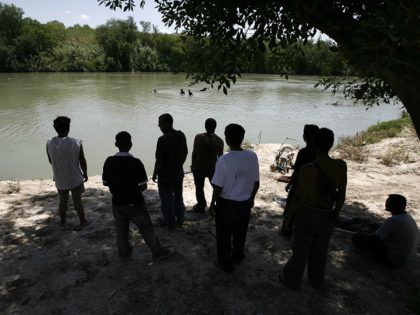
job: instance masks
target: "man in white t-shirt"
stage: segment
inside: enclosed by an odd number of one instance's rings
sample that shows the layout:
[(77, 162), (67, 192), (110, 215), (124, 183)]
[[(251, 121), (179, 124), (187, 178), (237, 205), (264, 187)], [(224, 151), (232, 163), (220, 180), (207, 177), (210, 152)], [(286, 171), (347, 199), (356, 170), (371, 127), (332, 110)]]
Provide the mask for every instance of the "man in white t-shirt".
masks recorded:
[(54, 128), (59, 135), (48, 140), (46, 148), (47, 150), (48, 159), (52, 166), (55, 184), (57, 188), (59, 197), (59, 205), (60, 223), (64, 226), (66, 222), (66, 216), (69, 193), (71, 190), (74, 206), (79, 218), (81, 227), (87, 224), (81, 199), (81, 196), (84, 191), (84, 182), (88, 181), (87, 170), (87, 165), (83, 149), (81, 140), (75, 139), (68, 136), (70, 128), (70, 118), (63, 116), (59, 116), (54, 121)]
[(216, 215), (217, 260), (217, 267), (228, 273), (234, 272), (234, 265), (240, 263), (245, 257), (244, 252), (244, 248), (251, 210), (254, 204), (254, 199), (259, 187), (259, 167), (257, 155), (251, 151), (242, 149), (241, 144), (244, 138), (245, 131), (243, 127), (237, 124), (230, 124), (225, 129), (225, 138), (226, 142), (230, 148), (230, 151), (220, 157), (217, 161), (214, 175), (212, 179), (213, 189), (213, 194), (209, 212)]
[(390, 212), (392, 216), (385, 221), (375, 233), (366, 233), (358, 232), (353, 236), (352, 241), (354, 246), (365, 251), (372, 253), (374, 258), (380, 262), (390, 266), (399, 267), (403, 266), (413, 255), (417, 247), (419, 240), (419, 233), (417, 225), (413, 218), (405, 211), (407, 201), (404, 196), (396, 194), (390, 194), (385, 204), (385, 210)]

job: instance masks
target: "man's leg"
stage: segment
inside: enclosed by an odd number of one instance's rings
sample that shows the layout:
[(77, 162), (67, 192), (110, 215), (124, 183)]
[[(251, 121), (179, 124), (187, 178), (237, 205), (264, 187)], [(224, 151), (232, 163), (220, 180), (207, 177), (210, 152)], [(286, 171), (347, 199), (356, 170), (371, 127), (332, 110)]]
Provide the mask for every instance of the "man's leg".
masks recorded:
[(367, 252), (372, 254), (375, 259), (379, 262), (388, 265), (390, 264), (390, 262), (386, 252), (386, 248), (383, 243), (383, 242), (377, 235), (373, 233), (369, 233), (357, 232), (352, 238), (352, 244), (359, 249)]
[(144, 205), (140, 207), (140, 215), (132, 219), (133, 223), (137, 226), (145, 242), (151, 250), (153, 254), (158, 254), (162, 249), (158, 238), (154, 232), (151, 220), (148, 212)]
[(72, 197), (74, 205), (74, 207), (76, 211), (80, 221), (80, 224), (83, 225), (87, 223), (85, 216), (84, 208), (81, 200), (82, 194), (85, 191), (83, 182), (82, 184), (75, 188), (71, 190)]
[(235, 263), (240, 263), (245, 257), (244, 253), (244, 249), (245, 245), (247, 232), (249, 223), (251, 210), (248, 204), (244, 203), (240, 205), (239, 209), (235, 209), (235, 221), (233, 227), (232, 253), (232, 261)]
[(185, 218), (185, 206), (183, 200), (183, 181), (184, 175), (182, 170), (174, 182), (173, 191), (173, 196), (175, 209), (175, 214), (177, 221), (178, 225), (182, 226), (184, 222)]
[(171, 183), (167, 180), (158, 180), (158, 189), (161, 202), (161, 210), (164, 222), (168, 227), (169, 229), (173, 229), (175, 226), (175, 216), (174, 201), (173, 192), (171, 188)]
[(197, 203), (195, 211), (200, 212), (204, 212), (206, 207), (206, 202), (204, 190), (205, 177), (201, 174), (198, 172), (194, 172), (193, 174), (195, 187), (195, 191)]
[(118, 208), (123, 208), (123, 206), (119, 206), (113, 205), (113, 214), (115, 223), (116, 231), (116, 237), (119, 256), (123, 258), (127, 258), (131, 255), (132, 247), (129, 241), (129, 225), (130, 219), (125, 217), (125, 216), (118, 212)]
[(216, 205), (216, 216), (215, 220), (216, 226), (217, 252), (217, 260), (221, 268), (227, 272), (231, 272), (234, 268), (231, 256), (231, 248), (232, 226), (230, 218), (233, 209), (230, 209), (228, 204), (224, 199), (218, 198)]
[(319, 227), (319, 231), (315, 236), (311, 246), (310, 253), (308, 259), (308, 274), (311, 284), (315, 288), (322, 288), (325, 278), (325, 269), (326, 265), (329, 242), (332, 230), (332, 226), (329, 217), (328, 219), (329, 214), (319, 214), (325, 218), (320, 218)]
[(66, 222), (66, 215), (69, 197), (69, 191), (67, 190), (58, 190), (59, 202), (59, 208), (60, 222), (63, 226)]
[(283, 272), (284, 277), (282, 282), (291, 289), (300, 289), (301, 281), (306, 265), (308, 257), (310, 252), (310, 248), (312, 241), (312, 236), (311, 232), (307, 227), (305, 223), (305, 214), (300, 208), (300, 212), (296, 220), (296, 226), (293, 243), (292, 250), (292, 255), (289, 259), (284, 267)]

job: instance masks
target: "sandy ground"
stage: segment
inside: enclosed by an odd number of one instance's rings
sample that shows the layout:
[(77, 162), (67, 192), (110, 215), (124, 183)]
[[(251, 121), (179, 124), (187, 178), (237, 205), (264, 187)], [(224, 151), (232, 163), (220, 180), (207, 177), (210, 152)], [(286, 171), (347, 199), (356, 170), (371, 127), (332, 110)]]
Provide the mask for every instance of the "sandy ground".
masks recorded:
[[(192, 176), (188, 173), (184, 182), (184, 196), (187, 209), (187, 220), (184, 227), (171, 232), (159, 227), (155, 230), (163, 244), (176, 247), (176, 254), (171, 259), (154, 263), (151, 254), (137, 231), (132, 226), (132, 238), (135, 245), (131, 261), (121, 261), (116, 253), (110, 195), (106, 187), (101, 186), (100, 176), (89, 177), (83, 199), (88, 219), (93, 223), (80, 231), (61, 228), (58, 223), (56, 190), (51, 180), (22, 180), (20, 193), (6, 194), (7, 182), (0, 182), (0, 314), (410, 314), (415, 312), (408, 306), (414, 298), (420, 299), (420, 250), (404, 269), (392, 270), (377, 264), (353, 248), (350, 243), (351, 233), (336, 229), (331, 240), (327, 276), (328, 288), (324, 291), (316, 291), (309, 286), (305, 276), (301, 292), (291, 292), (278, 282), (277, 276), (290, 255), (291, 242), (278, 235), (286, 195), (285, 184), (275, 181), (280, 174), (270, 172), (269, 168), (279, 147), (279, 144), (263, 144), (253, 148), (259, 156), (261, 172), (261, 186), (252, 215), (247, 242), (246, 259), (230, 276), (214, 268), (215, 252), (215, 231), (213, 219), (206, 215), (196, 215), (190, 211), (195, 202)], [(420, 225), (420, 177), (420, 143), (413, 135), (386, 140), (371, 146), (368, 161), (362, 164), (348, 162), (348, 194), (341, 219), (360, 217), (381, 223), (387, 215), (382, 208), (388, 193), (403, 193), (409, 200), (408, 210)], [(400, 147), (409, 152), (409, 162), (389, 167), (382, 165), (378, 158), (391, 147)], [(145, 195), (153, 222), (160, 215), (160, 206), (156, 184), (150, 183)], [(76, 213), (70, 205), (68, 220), (69, 224), (77, 225)], [(207, 184), (205, 193), (210, 200), (211, 189)]]

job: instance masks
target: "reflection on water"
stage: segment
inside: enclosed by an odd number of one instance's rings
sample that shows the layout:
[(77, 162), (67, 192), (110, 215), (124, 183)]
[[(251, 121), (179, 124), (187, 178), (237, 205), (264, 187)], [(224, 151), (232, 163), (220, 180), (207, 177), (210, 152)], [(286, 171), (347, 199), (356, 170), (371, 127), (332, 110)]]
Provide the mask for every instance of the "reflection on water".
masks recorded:
[[(157, 125), (158, 115), (168, 112), (174, 116), (174, 129), (181, 129), (187, 136), (190, 152), (195, 133), (204, 131), (204, 120), (210, 116), (218, 121), (217, 133), (223, 136), (223, 129), (228, 123), (235, 122), (243, 125), (246, 130), (246, 140), (256, 143), (260, 133), (262, 143), (282, 142), (286, 137), (297, 139), (302, 145), (303, 124), (310, 123), (331, 128), (337, 136), (353, 134), (377, 122), (397, 118), (400, 113), (400, 106), (384, 105), (367, 110), (361, 105), (355, 105), (342, 99), (341, 95), (335, 96), (314, 88), (317, 78), (297, 77), (286, 80), (278, 76), (259, 75), (245, 76), (230, 90), (228, 96), (216, 90), (198, 91), (204, 86), (196, 85), (189, 87), (184, 75), (161, 74), (117, 73), (83, 74), (55, 73), (50, 74), (36, 73), (32, 74), (0, 74), (1, 109), (0, 114), (0, 162), (1, 168), (0, 179), (22, 178), (51, 178), (51, 170), (46, 158), (45, 149), (46, 140), (56, 134), (51, 123), (57, 115), (67, 115), (72, 119), (70, 135), (83, 140), (90, 175), (101, 174), (103, 162), (107, 156), (115, 153), (114, 135), (124, 129), (132, 134), (133, 144), (132, 153), (142, 159), (150, 175), (153, 167), (156, 140), (161, 134)], [(180, 88), (192, 89), (194, 96), (180, 95)], [(189, 170), (189, 160), (184, 167)]]

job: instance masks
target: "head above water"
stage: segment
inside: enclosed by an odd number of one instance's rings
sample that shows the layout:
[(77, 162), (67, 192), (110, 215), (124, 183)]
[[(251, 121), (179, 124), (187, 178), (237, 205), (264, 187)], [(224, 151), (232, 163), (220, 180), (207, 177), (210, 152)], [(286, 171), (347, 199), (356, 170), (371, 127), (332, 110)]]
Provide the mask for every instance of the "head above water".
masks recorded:
[(65, 116), (58, 116), (53, 122), (53, 124), (54, 128), (59, 135), (67, 135), (69, 132), (70, 128), (70, 124), (71, 120), (69, 117)]
[(385, 203), (385, 209), (393, 214), (395, 214), (404, 213), (406, 208), (407, 201), (405, 197), (401, 195), (397, 194), (390, 194), (387, 199)]
[(120, 151), (127, 152), (131, 149), (132, 145), (131, 139), (131, 135), (127, 132), (126, 131), (122, 131), (118, 133), (115, 138), (116, 139), (115, 146), (119, 148)]
[(304, 128), (303, 137), (304, 141), (311, 144), (314, 142), (314, 138), (316, 134), (319, 130), (319, 128), (317, 125), (309, 124), (305, 124)]
[(172, 129), (173, 123), (173, 117), (168, 113), (166, 113), (159, 116), (159, 127), (163, 133), (164, 132)]
[(235, 146), (237, 147), (241, 145), (244, 138), (245, 132), (245, 130), (241, 125), (237, 124), (229, 124), (225, 129), (225, 134), (226, 142), (230, 147)]
[(314, 137), (314, 144), (317, 150), (323, 152), (328, 152), (332, 147), (334, 143), (334, 135), (333, 131), (327, 128), (320, 128), (316, 133)]
[(208, 133), (214, 133), (217, 125), (216, 120), (212, 118), (208, 118), (207, 120), (206, 118), (205, 124), (205, 128)]

